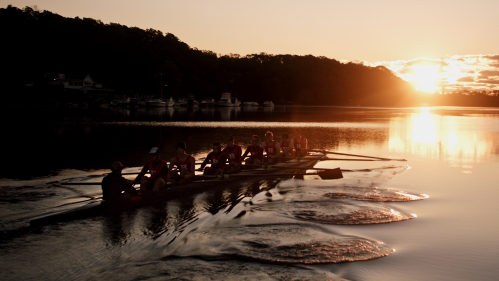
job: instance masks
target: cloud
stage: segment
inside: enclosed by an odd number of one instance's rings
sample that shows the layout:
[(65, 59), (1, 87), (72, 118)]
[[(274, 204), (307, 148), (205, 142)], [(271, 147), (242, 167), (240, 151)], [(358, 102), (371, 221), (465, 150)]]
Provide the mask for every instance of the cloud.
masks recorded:
[(447, 89), (461, 89), (464, 87), (471, 87), (472, 90), (481, 90), (485, 88), (495, 87), (499, 89), (499, 84), (494, 78), (499, 75), (499, 54), (470, 54), (468, 55), (457, 55), (445, 57), (444, 59), (418, 58), (409, 60), (387, 61), (372, 63), (365, 63), (366, 65), (375, 66), (381, 65), (391, 70), (394, 74), (407, 81), (417, 86), (417, 79), (416, 75), (420, 72), (420, 67), (432, 66), (438, 68), (438, 77), (435, 77), (435, 91), (443, 81)]
[(408, 66), (419, 65), (439, 65), (443, 62), (440, 60), (435, 60), (424, 58), (420, 58), (410, 61), (406, 62), (407, 67)]
[(499, 86), (499, 80), (489, 79), (482, 79), (484, 80), (479, 80), (479, 82), (490, 84), (498, 84)]
[(399, 71), (397, 72), (401, 74), (406, 74), (410, 73), (410, 74), (414, 73), (414, 69), (412, 68), (405, 68)]
[(499, 61), (499, 55), (487, 55), (483, 57), (486, 58), (490, 60), (495, 60)]
[(493, 76), (499, 76), (499, 70), (482, 70), (484, 71), (480, 71), (480, 73), (481, 75), (486, 77)]
[(455, 81), (462, 82), (474, 82), (474, 79), (470, 77), (463, 77), (458, 79)]

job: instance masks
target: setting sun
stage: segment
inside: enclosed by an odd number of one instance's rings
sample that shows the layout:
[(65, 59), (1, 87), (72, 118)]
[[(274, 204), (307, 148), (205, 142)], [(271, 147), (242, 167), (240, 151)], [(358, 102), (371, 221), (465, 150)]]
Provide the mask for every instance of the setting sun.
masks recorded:
[(418, 90), (427, 91), (431, 91), (433, 90), (438, 86), (436, 85), (440, 75), (439, 71), (439, 67), (434, 65), (416, 65), (414, 67), (413, 80)]

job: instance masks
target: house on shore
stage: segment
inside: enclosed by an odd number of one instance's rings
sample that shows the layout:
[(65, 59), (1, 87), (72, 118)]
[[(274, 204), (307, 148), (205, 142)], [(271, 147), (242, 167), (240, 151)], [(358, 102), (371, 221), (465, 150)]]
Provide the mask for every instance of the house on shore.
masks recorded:
[(90, 74), (87, 74), (85, 78), (79, 79), (66, 78), (66, 75), (63, 73), (56, 73), (47, 84), (54, 86), (60, 86), (66, 91), (80, 91), (84, 93), (88, 93), (90, 91), (107, 92), (114, 91), (103, 87), (101, 83), (99, 83), (92, 78)]
[(65, 79), (64, 84), (64, 90), (78, 90), (83, 92), (86, 93), (89, 91), (111, 91), (113, 90), (103, 88), (101, 83), (95, 82), (89, 73), (84, 79)]

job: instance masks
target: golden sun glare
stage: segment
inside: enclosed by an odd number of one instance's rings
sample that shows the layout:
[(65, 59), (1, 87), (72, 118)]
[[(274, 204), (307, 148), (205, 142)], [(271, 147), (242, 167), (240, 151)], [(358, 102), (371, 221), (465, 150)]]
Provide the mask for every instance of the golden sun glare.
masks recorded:
[(438, 87), (437, 82), (440, 76), (439, 67), (430, 65), (417, 65), (413, 67), (414, 71), (412, 77), (412, 81), (416, 84), (417, 90), (426, 91), (430, 91), (434, 90)]

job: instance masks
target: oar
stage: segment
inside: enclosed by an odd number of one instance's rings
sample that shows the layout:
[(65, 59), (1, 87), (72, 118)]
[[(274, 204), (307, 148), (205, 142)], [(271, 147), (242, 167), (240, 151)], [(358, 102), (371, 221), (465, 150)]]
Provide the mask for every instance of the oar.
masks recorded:
[[(345, 153), (332, 152), (324, 150), (308, 150), (308, 151), (325, 153), (326, 154), (332, 154), (348, 156), (359, 157), (375, 159), (379, 160), (390, 161), (408, 161), (405, 159), (394, 159), (378, 157), (362, 155), (349, 154)], [(347, 160), (345, 159), (334, 159), (337, 160)], [(328, 158), (331, 159), (333, 158)], [(354, 159), (353, 161), (355, 161)]]
[[(306, 175), (312, 175), (319, 176), (323, 179), (336, 179), (343, 178), (342, 171), (338, 168), (334, 169), (324, 170), (317, 173), (298, 173), (266, 174), (224, 174), (223, 179), (233, 178), (250, 177), (289, 177), (299, 175), (303, 176)], [(218, 178), (222, 179), (221, 176), (204, 175), (206, 176), (196, 176), (196, 178)]]
[[(306, 155), (299, 158), (302, 160), (308, 160), (319, 159), (325, 156), (317, 155)], [(284, 162), (297, 159), (297, 157), (291, 157), (277, 156), (272, 158), (275, 160), (282, 161)]]
[(64, 182), (60, 183), (60, 185), (100, 185), (103, 183), (99, 182)]
[[(331, 170), (335, 171), (340, 168), (312, 168), (302, 167), (304, 168), (296, 167), (280, 167), (272, 166), (271, 169), (274, 170), (280, 170), (278, 169), (285, 170), (291, 170), (289, 169), (297, 170), (295, 169), (304, 170), (310, 170), (327, 171), (331, 171)], [(345, 169), (341, 169), (341, 172), (370, 172), (373, 170), (371, 169), (361, 169), (355, 170)], [(257, 166), (261, 166), (259, 165), (254, 165)]]
[[(342, 171), (338, 168), (330, 169), (310, 168), (314, 170), (320, 170), (316, 173), (299, 173), (267, 174), (225, 174), (224, 179), (232, 178), (251, 177), (287, 177), (295, 175), (314, 175), (319, 176), (323, 179), (336, 179), (343, 178)], [(62, 185), (101, 185), (101, 182), (67, 182), (65, 183), (59, 183)], [(196, 180), (210, 179), (217, 178), (221, 178), (220, 176), (208, 175), (200, 175), (195, 177)], [(347, 171), (352, 171), (350, 170), (344, 170)]]
[(321, 161), (385, 161), (387, 160), (382, 160), (366, 159), (354, 159), (338, 158), (323, 158), (325, 159), (321, 159)]
[[(62, 185), (100, 185), (103, 183), (99, 182), (63, 182), (58, 184)], [(199, 183), (196, 181), (192, 181), (194, 182), (188, 182), (191, 183)], [(170, 184), (167, 184), (166, 187), (169, 187)], [(202, 176), (195, 176), (198, 177), (204, 177)], [(188, 184), (187, 182), (186, 184)]]

